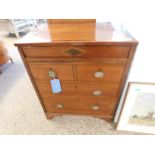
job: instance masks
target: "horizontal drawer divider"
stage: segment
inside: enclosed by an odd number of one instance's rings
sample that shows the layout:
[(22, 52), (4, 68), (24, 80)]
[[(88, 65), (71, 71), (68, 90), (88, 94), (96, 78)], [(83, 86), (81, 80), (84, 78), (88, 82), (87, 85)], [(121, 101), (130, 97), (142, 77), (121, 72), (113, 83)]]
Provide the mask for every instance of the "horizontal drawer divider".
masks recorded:
[(48, 62), (63, 63), (65, 62), (66, 63), (78, 64), (81, 63), (89, 63), (91, 60), (91, 63), (97, 63), (99, 62), (104, 64), (113, 65), (126, 65), (128, 59), (124, 58), (126, 59), (118, 58), (120, 59), (101, 58), (64, 58), (66, 59), (62, 58), (48, 58), (44, 57), (46, 58), (25, 58), (25, 59), (28, 63), (33, 62), (47, 63)]
[[(92, 80), (87, 81), (83, 80), (60, 80), (60, 82), (68, 82), (66, 83), (74, 82), (85, 83), (85, 82), (90, 83), (94, 82), (92, 83), (101, 83), (102, 84), (107, 83), (111, 84), (109, 83), (113, 84), (117, 84), (120, 82), (118, 81), (92, 81), (94, 80), (90, 81)], [(50, 82), (50, 80), (44, 80), (34, 79), (35, 81), (39, 81), (43, 82), (48, 81)], [(121, 81), (121, 80), (120, 79), (120, 81)]]

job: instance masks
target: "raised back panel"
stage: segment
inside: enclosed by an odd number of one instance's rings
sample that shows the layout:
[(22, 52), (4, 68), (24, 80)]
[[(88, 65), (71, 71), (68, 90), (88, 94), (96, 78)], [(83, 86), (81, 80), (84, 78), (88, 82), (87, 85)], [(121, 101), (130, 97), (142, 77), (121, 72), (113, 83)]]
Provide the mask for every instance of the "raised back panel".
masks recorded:
[(54, 24), (67, 23), (95, 23), (96, 21), (96, 19), (48, 19), (48, 23), (50, 24)]

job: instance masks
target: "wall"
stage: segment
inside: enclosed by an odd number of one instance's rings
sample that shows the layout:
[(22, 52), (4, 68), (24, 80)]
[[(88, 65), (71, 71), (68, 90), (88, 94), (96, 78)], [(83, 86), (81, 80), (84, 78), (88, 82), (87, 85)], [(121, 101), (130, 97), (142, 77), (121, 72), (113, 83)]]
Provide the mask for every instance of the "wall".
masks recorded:
[[(155, 21), (154, 23), (155, 17), (155, 11), (153, 1), (148, 0), (138, 1), (126, 0), (128, 1), (121, 1), (119, 2), (117, 1), (119, 5), (115, 4), (113, 5), (112, 9), (113, 9), (112, 13), (109, 14), (111, 15), (105, 15), (104, 18), (106, 21), (109, 20), (114, 21), (121, 22), (125, 27), (139, 42), (139, 43), (133, 62), (123, 93), (121, 98), (117, 112), (115, 118), (115, 122), (117, 122), (120, 111), (126, 90), (128, 82), (132, 81), (145, 82), (155, 82), (155, 30)], [(99, 19), (100, 22), (103, 19)]]

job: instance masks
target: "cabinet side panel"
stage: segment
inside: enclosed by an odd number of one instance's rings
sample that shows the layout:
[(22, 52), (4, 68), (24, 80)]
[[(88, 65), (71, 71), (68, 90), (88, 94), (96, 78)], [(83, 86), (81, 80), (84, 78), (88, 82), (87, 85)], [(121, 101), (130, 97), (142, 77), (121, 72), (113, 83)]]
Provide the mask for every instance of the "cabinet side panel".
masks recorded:
[(138, 45), (133, 45), (133, 47), (132, 45), (129, 53), (127, 62), (125, 68), (122, 79), (121, 80), (120, 87), (118, 91), (118, 97), (116, 107), (114, 112), (113, 110), (113, 113), (115, 117), (115, 119), (114, 117), (115, 121), (116, 123), (116, 118), (117, 116), (115, 115), (119, 115), (118, 112), (118, 104), (120, 100), (122, 92), (123, 92), (123, 88), (124, 88), (127, 78), (129, 74), (132, 63), (134, 56), (137, 46)]
[(21, 57), (23, 61), (23, 62), (28, 74), (33, 86), (38, 97), (40, 101), (42, 107), (45, 113), (46, 113), (46, 110), (41, 97), (38, 90), (33, 78), (29, 68), (26, 61), (25, 62), (25, 58), (21, 47), (19, 46), (18, 45), (18, 49)]

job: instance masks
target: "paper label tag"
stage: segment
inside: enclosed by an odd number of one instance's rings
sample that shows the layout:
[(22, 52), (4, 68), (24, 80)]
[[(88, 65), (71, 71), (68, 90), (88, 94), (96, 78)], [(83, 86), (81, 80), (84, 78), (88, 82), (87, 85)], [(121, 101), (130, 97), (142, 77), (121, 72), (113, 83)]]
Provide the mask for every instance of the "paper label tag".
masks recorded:
[(53, 94), (54, 93), (58, 93), (62, 92), (60, 81), (59, 79), (54, 79), (50, 80), (50, 81), (52, 89)]

